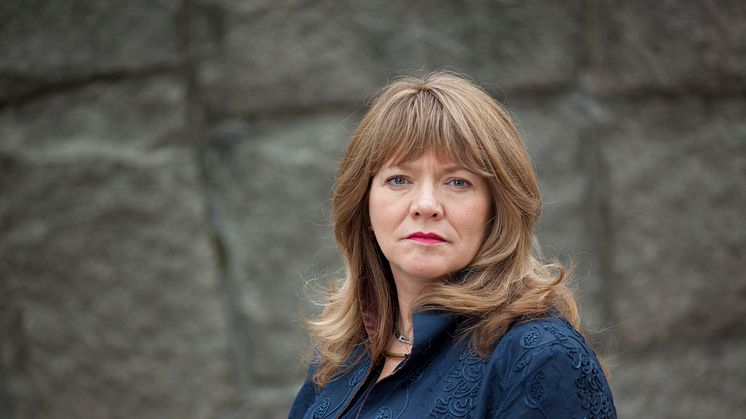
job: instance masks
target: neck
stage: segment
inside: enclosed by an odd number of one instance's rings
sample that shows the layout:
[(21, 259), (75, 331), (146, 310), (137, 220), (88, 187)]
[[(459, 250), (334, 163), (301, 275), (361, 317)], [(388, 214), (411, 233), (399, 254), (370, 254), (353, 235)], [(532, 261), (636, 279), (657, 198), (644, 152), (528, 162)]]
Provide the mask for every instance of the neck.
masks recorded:
[(400, 295), (398, 305), (399, 303), (399, 315), (397, 320), (398, 322), (395, 328), (402, 335), (411, 338), (413, 334), (413, 330), (412, 319), (410, 311), (411, 304), (410, 306), (411, 299), (403, 299)]
[(413, 328), (411, 312), (412, 302), (421, 292), (424, 287), (421, 282), (408, 278), (404, 275), (398, 275), (394, 273), (394, 280), (396, 287), (399, 312), (398, 322), (396, 327), (401, 334), (408, 337), (413, 337)]

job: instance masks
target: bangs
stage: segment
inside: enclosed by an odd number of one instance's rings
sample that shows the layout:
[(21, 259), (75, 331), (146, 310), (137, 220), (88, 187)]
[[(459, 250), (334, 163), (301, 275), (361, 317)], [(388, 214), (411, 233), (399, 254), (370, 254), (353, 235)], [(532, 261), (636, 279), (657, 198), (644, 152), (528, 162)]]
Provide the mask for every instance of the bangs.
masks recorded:
[(492, 177), (481, 139), (476, 135), (464, 116), (458, 109), (447, 109), (444, 105), (431, 91), (425, 90), (413, 91), (403, 91), (389, 105), (381, 119), (378, 129), (372, 142), (371, 159), (369, 163), (370, 176), (374, 176), (380, 168), (390, 161), (395, 165), (415, 160), (427, 152), (434, 152), (437, 159), (446, 162), (455, 163), (470, 171), (485, 177)]

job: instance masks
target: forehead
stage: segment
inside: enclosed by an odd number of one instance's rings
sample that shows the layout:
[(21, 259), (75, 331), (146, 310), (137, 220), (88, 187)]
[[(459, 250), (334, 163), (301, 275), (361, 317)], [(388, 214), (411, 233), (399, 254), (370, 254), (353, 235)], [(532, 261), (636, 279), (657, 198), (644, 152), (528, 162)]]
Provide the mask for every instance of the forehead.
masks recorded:
[(423, 166), (428, 167), (434, 167), (440, 170), (452, 171), (459, 170), (466, 170), (466, 167), (447, 155), (438, 155), (432, 151), (428, 151), (416, 157), (404, 158), (397, 156), (392, 156), (382, 165), (381, 169), (386, 168), (398, 168), (410, 170)]
[(423, 166), (433, 166), (439, 171), (451, 171), (464, 170), (485, 176), (486, 174), (482, 168), (468, 161), (463, 161), (447, 150), (439, 150), (430, 148), (418, 153), (393, 153), (386, 158), (381, 160), (375, 169), (372, 175), (384, 169), (395, 168), (410, 170)]

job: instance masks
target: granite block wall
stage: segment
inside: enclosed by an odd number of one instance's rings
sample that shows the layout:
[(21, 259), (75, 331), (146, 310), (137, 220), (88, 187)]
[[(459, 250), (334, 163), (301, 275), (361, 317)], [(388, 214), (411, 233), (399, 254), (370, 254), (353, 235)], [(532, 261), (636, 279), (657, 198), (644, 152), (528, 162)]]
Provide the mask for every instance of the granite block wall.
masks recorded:
[(465, 73), (487, 88), (516, 117), (537, 170), (545, 206), (538, 232), (546, 257), (572, 258), (584, 318), (610, 367), (619, 416), (640, 418), (737, 417), (746, 407), (746, 277), (739, 268), (746, 255), (746, 47), (746, 4), (735, 0), (640, 1), (584, 0), (413, 1), (249, 0), (65, 1), (7, 0), (0, 3), (0, 418), (283, 418), (304, 376), (301, 360), (307, 348), (301, 315), (318, 309), (307, 296), (315, 286), (342, 274), (328, 222), (330, 191), (337, 163), (347, 140), (375, 90), (400, 73), (445, 69)]

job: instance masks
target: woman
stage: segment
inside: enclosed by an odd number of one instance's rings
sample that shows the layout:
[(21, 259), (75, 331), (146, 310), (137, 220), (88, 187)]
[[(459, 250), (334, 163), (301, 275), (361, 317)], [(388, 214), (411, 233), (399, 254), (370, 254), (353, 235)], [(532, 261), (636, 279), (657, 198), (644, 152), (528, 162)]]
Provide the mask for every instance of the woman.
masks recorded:
[(527, 152), (507, 113), (479, 87), (450, 73), (433, 73), (421, 78), (402, 78), (383, 89), (352, 136), (338, 172), (332, 206), (333, 228), (348, 275), (331, 291), (321, 318), (308, 323), (317, 346), (308, 376), (291, 409), (289, 418), (552, 417), (616, 417), (615, 408), (603, 369), (581, 334), (576, 302), (564, 284), (567, 275), (560, 264), (544, 264), (535, 253), (533, 233), (541, 208), (538, 188)]

